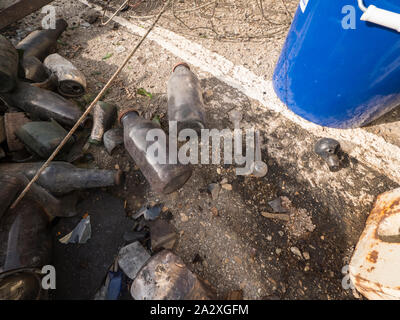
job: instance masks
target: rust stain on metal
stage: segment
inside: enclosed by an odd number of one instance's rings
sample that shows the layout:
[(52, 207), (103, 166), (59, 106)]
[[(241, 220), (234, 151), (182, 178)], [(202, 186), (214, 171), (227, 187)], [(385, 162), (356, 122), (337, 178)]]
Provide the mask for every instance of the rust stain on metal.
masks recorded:
[[(364, 295), (369, 292), (374, 293), (379, 293), (384, 294), (384, 291), (379, 288), (379, 285), (378, 283), (372, 282), (368, 280), (361, 278), (363, 280), (357, 280), (356, 282), (356, 286), (359, 292), (360, 291)], [(378, 287), (378, 288), (373, 288), (374, 285)]]
[(375, 271), (375, 267), (370, 267), (372, 268), (366, 269), (368, 270), (366, 271), (371, 273), (374, 269)]
[[(400, 199), (397, 199), (389, 203), (385, 201), (381, 200), (381, 196), (379, 196), (377, 201), (375, 205), (377, 206), (372, 210), (370, 217), (367, 220), (367, 224), (372, 223), (375, 221), (378, 225), (387, 217), (391, 215), (400, 211)], [(379, 239), (378, 234), (378, 227), (373, 235), (374, 239)], [(380, 205), (377, 204), (379, 203)]]
[(377, 262), (378, 256), (378, 252), (375, 250), (371, 252), (367, 258), (370, 262), (375, 263)]
[[(374, 206), (368, 219), (364, 230), (357, 245), (350, 263), (350, 277), (357, 290), (369, 299), (400, 299), (400, 280), (399, 273), (396, 272), (400, 266), (400, 243), (382, 240), (380, 238), (382, 230), (379, 233), (378, 228), (387, 221), (394, 216), (399, 214), (400, 210), (400, 188), (387, 192), (379, 196)], [(391, 232), (395, 232), (395, 228), (389, 229), (385, 228)]]

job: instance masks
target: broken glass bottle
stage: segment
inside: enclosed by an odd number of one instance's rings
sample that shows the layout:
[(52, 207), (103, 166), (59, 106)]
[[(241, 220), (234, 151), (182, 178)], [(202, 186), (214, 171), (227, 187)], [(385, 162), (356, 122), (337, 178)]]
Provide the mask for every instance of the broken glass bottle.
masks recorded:
[(193, 273), (187, 268), (181, 258), (177, 256), (169, 250), (164, 250), (150, 258), (146, 264), (142, 267), (132, 284), (131, 289), (131, 295), (136, 300), (206, 300), (215, 299), (214, 293)]

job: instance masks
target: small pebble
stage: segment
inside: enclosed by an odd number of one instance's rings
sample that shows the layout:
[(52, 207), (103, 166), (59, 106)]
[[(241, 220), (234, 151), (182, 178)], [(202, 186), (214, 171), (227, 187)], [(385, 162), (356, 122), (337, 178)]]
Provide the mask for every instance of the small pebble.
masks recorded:
[(291, 247), (290, 249), (293, 254), (301, 258), (302, 258), (302, 254), (299, 248), (295, 247)]
[(117, 46), (115, 49), (115, 52), (118, 53), (122, 53), (126, 51), (126, 48), (124, 46), (120, 45), (121, 46)]
[(188, 216), (183, 213), (179, 214), (181, 215), (181, 221), (183, 222), (187, 222), (189, 220)]

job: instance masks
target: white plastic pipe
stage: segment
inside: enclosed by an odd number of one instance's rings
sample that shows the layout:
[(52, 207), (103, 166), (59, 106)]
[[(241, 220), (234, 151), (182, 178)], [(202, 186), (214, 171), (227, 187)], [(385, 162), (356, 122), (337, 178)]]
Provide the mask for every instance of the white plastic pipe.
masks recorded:
[(364, 13), (361, 18), (362, 21), (365, 21), (377, 24), (397, 31), (398, 32), (400, 32), (400, 14), (386, 10), (378, 8), (374, 5), (370, 5)]

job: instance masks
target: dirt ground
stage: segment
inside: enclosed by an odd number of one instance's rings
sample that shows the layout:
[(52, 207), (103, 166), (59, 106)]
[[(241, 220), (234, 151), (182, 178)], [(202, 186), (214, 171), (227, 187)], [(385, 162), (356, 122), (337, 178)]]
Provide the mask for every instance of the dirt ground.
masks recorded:
[[(191, 178), (182, 189), (167, 196), (161, 196), (152, 192), (140, 171), (123, 147), (119, 147), (111, 157), (103, 147), (93, 146), (87, 151), (94, 155), (96, 167), (110, 169), (118, 167), (125, 171), (127, 177), (124, 186), (108, 189), (110, 193), (126, 201), (126, 214), (132, 215), (144, 204), (163, 203), (172, 215), (171, 223), (176, 227), (179, 238), (174, 250), (194, 272), (215, 288), (219, 298), (224, 298), (229, 291), (243, 289), (245, 299), (354, 299), (360, 297), (342, 288), (342, 268), (347, 264), (377, 195), (399, 186), (396, 182), (373, 170), (356, 159), (346, 156), (340, 172), (330, 173), (325, 164), (312, 152), (316, 137), (284, 117), (264, 107), (232, 87), (201, 70), (192, 68), (201, 80), (206, 106), (208, 128), (234, 128), (227, 115), (233, 110), (243, 111), (241, 126), (245, 128), (253, 126), (260, 130), (263, 137), (262, 157), (269, 167), (269, 173), (263, 178), (236, 176), (234, 165), (196, 165)], [(59, 41), (59, 53), (67, 57), (87, 76), (89, 93), (95, 96), (140, 38), (113, 22), (103, 27), (98, 21), (90, 25), (80, 18), (88, 12), (88, 7), (78, 1), (55, 0), (57, 14), (67, 20), (69, 27)], [(272, 10), (270, 16), (280, 23), (278, 31), (266, 37), (264, 26), (252, 31), (253, 37), (243, 39), (236, 36), (252, 30), (240, 28), (243, 11), (227, 10), (227, 15), (236, 12), (227, 25), (237, 30), (226, 30), (216, 22), (216, 28), (230, 34), (228, 38), (216, 37), (214, 32), (207, 29), (189, 30), (176, 23), (171, 17), (162, 19), (160, 24), (165, 28), (181, 34), (237, 64), (245, 66), (259, 76), (270, 79), (298, 0), (285, 1), (287, 9), (282, 6), (282, 1), (264, 1), (265, 11)], [(166, 83), (173, 67), (179, 59), (152, 41), (146, 41), (140, 48), (108, 92), (104, 100), (116, 102), (121, 110), (131, 107), (139, 109), (146, 118), (151, 119), (158, 114), (165, 129), (167, 122)], [(293, 219), (288, 222), (264, 217), (261, 213), (273, 211), (267, 203), (280, 196), (288, 197), (293, 207)], [(384, 135), (390, 142), (399, 144), (398, 136), (392, 134), (398, 127), (399, 111), (396, 110), (366, 130)], [(16, 43), (30, 31), (38, 27), (43, 14), (36, 13), (29, 16), (8, 30), (7, 35)], [(223, 182), (232, 185), (232, 190), (221, 189), (218, 199), (212, 199), (206, 188), (211, 183)], [(138, 96), (136, 88), (143, 88), (152, 93), (153, 98)], [(133, 9), (120, 14), (128, 20)], [(193, 24), (200, 23), (204, 17), (197, 17)]]

